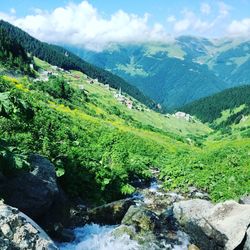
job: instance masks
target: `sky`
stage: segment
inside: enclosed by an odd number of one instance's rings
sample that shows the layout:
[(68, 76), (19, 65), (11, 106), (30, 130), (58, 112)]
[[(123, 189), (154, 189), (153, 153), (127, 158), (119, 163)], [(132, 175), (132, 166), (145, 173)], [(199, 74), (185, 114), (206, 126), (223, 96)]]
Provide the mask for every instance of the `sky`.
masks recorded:
[(101, 50), (113, 42), (152, 42), (156, 41), (165, 42), (173, 41), (175, 36), (186, 35), (199, 36), (211, 38), (234, 37), (240, 36), (250, 38), (250, 0), (151, 0), (43, 0), (0, 0), (0, 18), (13, 24), (23, 29), (40, 40), (52, 43), (73, 45), (95, 50)]

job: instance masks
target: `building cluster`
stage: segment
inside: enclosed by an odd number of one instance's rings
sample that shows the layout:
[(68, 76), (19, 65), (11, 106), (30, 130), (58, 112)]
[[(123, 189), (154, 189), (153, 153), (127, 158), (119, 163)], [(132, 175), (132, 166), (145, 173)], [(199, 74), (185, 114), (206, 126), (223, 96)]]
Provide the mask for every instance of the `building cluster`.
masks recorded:
[(60, 72), (65, 72), (65, 70), (61, 68), (56, 66), (52, 66), (51, 69), (52, 70), (41, 70), (37, 71), (39, 72), (39, 78), (37, 78), (33, 81), (42, 81), (46, 82), (49, 81), (49, 77), (52, 76), (58, 76)]
[(194, 118), (190, 115), (184, 112), (181, 112), (179, 111), (174, 114), (172, 115), (175, 117), (179, 119), (182, 119), (188, 121), (192, 121), (193, 119)]
[(120, 88), (118, 93), (117, 93), (114, 95), (117, 100), (118, 101), (126, 106), (127, 108), (132, 109), (133, 107), (133, 101), (123, 95), (122, 96), (121, 88)]

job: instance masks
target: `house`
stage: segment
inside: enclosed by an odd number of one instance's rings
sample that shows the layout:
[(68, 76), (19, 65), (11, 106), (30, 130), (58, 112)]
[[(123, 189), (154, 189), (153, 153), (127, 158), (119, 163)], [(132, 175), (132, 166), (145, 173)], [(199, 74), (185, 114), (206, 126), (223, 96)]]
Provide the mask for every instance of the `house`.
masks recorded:
[(105, 87), (108, 91), (110, 88), (109, 84), (105, 84), (104, 87), (104, 89)]
[(132, 109), (133, 107), (133, 102), (132, 101), (127, 99), (125, 102), (125, 103), (127, 107), (127, 108)]
[(181, 111), (177, 112), (173, 115), (173, 116), (179, 119), (183, 119), (187, 121), (190, 121), (192, 119), (191, 115), (187, 114), (183, 112), (179, 112)]

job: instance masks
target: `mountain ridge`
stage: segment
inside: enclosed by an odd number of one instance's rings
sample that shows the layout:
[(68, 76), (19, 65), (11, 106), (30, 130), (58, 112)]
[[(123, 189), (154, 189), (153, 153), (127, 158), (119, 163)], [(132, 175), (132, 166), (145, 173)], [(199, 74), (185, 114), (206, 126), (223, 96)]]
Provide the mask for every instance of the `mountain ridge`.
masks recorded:
[(237, 39), (233, 40), (225, 39), (217, 39), (210, 40), (206, 38), (187, 36), (181, 36), (176, 39), (174, 43), (142, 43), (114, 44), (101, 52), (95, 52), (86, 50), (79, 48), (67, 46), (68, 49), (89, 61), (118, 75), (137, 86), (138, 88), (157, 102), (173, 109), (203, 97), (208, 96), (228, 88), (236, 86), (250, 83), (250, 78), (247, 70), (250, 62), (250, 42), (246, 39)]
[(14, 38), (16, 42), (22, 46), (27, 53), (32, 53), (32, 55), (42, 59), (52, 64), (62, 68), (66, 70), (78, 70), (84, 72), (92, 78), (97, 78), (104, 83), (109, 84), (113, 87), (117, 89), (122, 87), (124, 92), (126, 92), (151, 108), (157, 109), (156, 103), (149, 98), (143, 94), (134, 86), (128, 83), (120, 77), (113, 74), (109, 72), (95, 66), (83, 60), (67, 50), (59, 46), (46, 43), (42, 42), (35, 38), (34, 38), (19, 28), (14, 26), (7, 22), (0, 20), (0, 30), (4, 31), (7, 36), (12, 40)]

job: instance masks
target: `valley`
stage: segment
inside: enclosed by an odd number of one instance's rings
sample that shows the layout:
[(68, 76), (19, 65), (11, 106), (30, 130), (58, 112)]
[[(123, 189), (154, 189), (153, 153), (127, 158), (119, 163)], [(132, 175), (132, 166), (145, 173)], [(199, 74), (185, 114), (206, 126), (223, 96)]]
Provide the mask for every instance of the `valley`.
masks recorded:
[[(87, 52), (80, 54), (86, 61), (61, 47), (41, 42), (20, 29), (4, 21), (0, 21), (0, 49), (0, 216), (0, 248), (7, 249), (17, 246), (21, 249), (87, 249), (93, 250), (116, 248), (136, 250), (145, 249), (235, 249), (248, 244), (249, 237), (250, 149), (250, 112), (248, 72), (244, 73), (248, 64), (248, 43), (219, 42), (215, 44), (203, 39), (179, 38), (178, 44), (170, 45), (159, 44), (115, 46), (101, 53)], [(231, 79), (239, 74), (241, 78), (237, 83), (228, 79), (218, 71), (221, 65), (226, 72), (228, 64), (219, 65), (218, 61), (224, 56), (233, 68)], [(229, 59), (227, 55), (237, 53), (237, 59)], [(208, 47), (212, 47), (213, 54), (208, 55)], [(164, 85), (167, 78), (173, 85)], [(225, 219), (221, 220), (221, 210)], [(89, 63), (96, 63), (99, 68)]]
[(112, 44), (107, 48), (100, 52), (90, 51), (72, 46), (67, 48), (84, 59), (102, 68), (110, 71), (120, 76), (138, 88), (147, 95), (157, 102), (172, 110), (193, 101), (216, 93), (228, 88), (250, 83), (249, 72), (250, 42), (246, 39), (224, 39), (218, 40), (187, 36), (182, 36), (169, 43), (156, 43)]

